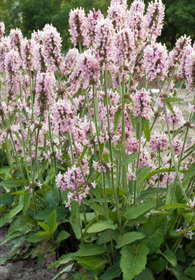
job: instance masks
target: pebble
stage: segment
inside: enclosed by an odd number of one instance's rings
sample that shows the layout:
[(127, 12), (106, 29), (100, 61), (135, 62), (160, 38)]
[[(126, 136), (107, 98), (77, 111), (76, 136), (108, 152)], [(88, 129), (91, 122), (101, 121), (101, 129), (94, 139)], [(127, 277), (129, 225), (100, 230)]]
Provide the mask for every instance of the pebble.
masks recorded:
[(11, 266), (0, 266), (0, 279), (3, 280), (10, 280), (12, 275), (11, 269), (12, 270)]

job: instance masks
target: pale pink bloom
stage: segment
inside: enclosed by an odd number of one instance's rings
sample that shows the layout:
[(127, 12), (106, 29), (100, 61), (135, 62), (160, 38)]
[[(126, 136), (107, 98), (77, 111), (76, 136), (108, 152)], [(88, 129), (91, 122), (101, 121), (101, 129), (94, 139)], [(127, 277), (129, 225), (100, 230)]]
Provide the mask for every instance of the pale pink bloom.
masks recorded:
[(73, 70), (75, 66), (77, 59), (79, 55), (79, 53), (77, 49), (75, 48), (71, 49), (70, 49), (66, 55), (65, 58), (60, 67), (63, 74), (64, 75), (69, 75)]
[(84, 45), (89, 45), (89, 42), (87, 34), (87, 27), (86, 29), (87, 24), (87, 20), (85, 14), (85, 12), (83, 8), (77, 8), (75, 9), (70, 11), (69, 18), (69, 24), (70, 28), (69, 30), (71, 38), (72, 43), (75, 47), (79, 41), (80, 42)]
[(41, 32), (42, 38), (42, 54), (44, 58), (45, 66), (46, 64), (47, 71), (56, 71), (59, 67), (62, 61), (61, 49), (62, 45), (62, 40), (59, 33), (55, 27), (54, 27), (50, 24), (46, 24), (43, 29), (42, 34)]
[(136, 117), (140, 115), (145, 118), (147, 119), (151, 119), (153, 117), (153, 113), (151, 105), (151, 99), (149, 91), (144, 90), (146, 89), (142, 89), (138, 91), (137, 91), (133, 97), (132, 95), (132, 98), (134, 102), (134, 106), (133, 113)]
[(96, 86), (98, 86), (100, 77), (100, 68), (97, 60), (93, 54), (91, 54), (90, 50), (88, 50), (81, 54), (77, 57), (77, 61), (75, 67), (68, 80), (67, 83), (69, 85), (69, 89), (72, 95), (74, 95), (80, 88), (85, 89), (89, 88), (91, 85), (96, 84)]
[(127, 0), (111, 0), (110, 6), (111, 5), (116, 5), (114, 4), (124, 5), (126, 8), (127, 4)]
[(32, 39), (27, 40), (26, 38), (22, 40), (21, 49), (21, 54), (23, 69), (26, 71), (30, 70), (32, 72), (36, 67), (35, 55), (36, 49), (36, 42)]
[(179, 155), (181, 154), (182, 149), (183, 145), (183, 141), (180, 140), (176, 138), (175, 137), (172, 141), (172, 145), (174, 153), (174, 154)]
[(1, 42), (0, 43), (0, 72), (4, 72), (5, 68), (5, 57), (7, 53), (11, 50), (10, 43), (10, 38), (8, 37), (3, 37)]
[(19, 53), (13, 49), (6, 54), (5, 59), (5, 66), (7, 82), (7, 89), (8, 99), (11, 100), (15, 99), (17, 95), (21, 94), (20, 93), (20, 84), (22, 79), (20, 69), (21, 65), (21, 61)]
[(167, 135), (166, 135), (163, 133), (159, 133), (155, 132), (151, 137), (150, 142), (150, 146), (152, 151), (166, 151), (168, 149), (169, 145), (168, 139)]
[(129, 26), (132, 31), (134, 35), (135, 41), (135, 43), (138, 49), (138, 51), (140, 51), (144, 41), (145, 41), (147, 33), (145, 29), (145, 25), (144, 12), (145, 5), (143, 1), (141, 0), (135, 0), (131, 5), (130, 10), (128, 14), (128, 22)]
[(145, 20), (146, 30), (147, 28), (148, 40), (149, 40), (152, 38), (154, 40), (159, 36), (161, 35), (161, 31), (163, 26), (164, 15), (165, 7), (161, 0), (156, 0), (151, 2), (150, 2), (148, 6)]
[(141, 151), (139, 159), (139, 167), (142, 167), (146, 165), (151, 166), (152, 166), (152, 162), (150, 153), (146, 150), (148, 149), (142, 148)]
[(116, 63), (120, 65), (125, 67), (125, 70), (128, 69), (128, 72), (132, 72), (133, 70), (134, 65), (135, 61), (135, 52), (134, 35), (132, 31), (128, 28), (120, 30), (118, 33), (117, 33), (115, 38), (116, 46)]
[(174, 114), (170, 111), (168, 111), (168, 121), (169, 125), (179, 125), (177, 126), (182, 127), (185, 123), (185, 121), (183, 117), (182, 112), (177, 106), (174, 106), (173, 108)]
[(38, 109), (37, 113), (40, 114), (44, 114), (46, 110), (47, 111), (48, 111), (51, 105), (53, 94), (54, 96), (54, 91), (56, 87), (56, 82), (55, 77), (52, 73), (46, 72), (48, 73), (39, 73), (37, 74), (36, 83), (36, 105)]
[(160, 80), (164, 80), (164, 78), (167, 74), (168, 70), (167, 56), (168, 58), (166, 46), (159, 43), (152, 43), (154, 44), (149, 45), (144, 49), (143, 62), (146, 74), (147, 79), (150, 81), (154, 80), (157, 76), (158, 76)]
[(0, 22), (0, 41), (1, 43), (5, 32), (5, 26), (3, 22)]
[(10, 40), (10, 44), (11, 48), (12, 49), (16, 50), (21, 56), (21, 46), (23, 37), (22, 33), (20, 29), (16, 28), (17, 29), (11, 29), (9, 36)]
[(97, 25), (96, 29), (95, 48), (95, 54), (98, 60), (100, 61), (101, 65), (102, 65), (107, 67), (114, 59), (115, 47), (114, 42), (115, 38), (115, 34), (114, 29), (112, 23), (109, 19), (102, 19)]
[(91, 12), (90, 10), (87, 16), (86, 28), (87, 30), (87, 36), (89, 40), (88, 45), (92, 44), (92, 46), (95, 42), (95, 34), (96, 36), (95, 32), (96, 26), (98, 23), (103, 17), (103, 16), (100, 10), (96, 11), (95, 10), (94, 8)]
[(195, 87), (195, 48), (192, 48), (190, 52), (186, 55), (185, 66), (185, 73), (187, 81), (186, 85), (189, 92), (191, 92)]
[(93, 165), (94, 169), (98, 171), (99, 173), (103, 172), (106, 173), (106, 172), (107, 167), (110, 171), (111, 169), (111, 164), (108, 163), (104, 161), (101, 161), (97, 162), (93, 161)]
[(116, 4), (115, 5), (111, 5), (108, 9), (108, 15), (107, 17), (112, 23), (115, 31), (117, 32), (127, 27), (127, 18), (126, 7), (124, 5)]

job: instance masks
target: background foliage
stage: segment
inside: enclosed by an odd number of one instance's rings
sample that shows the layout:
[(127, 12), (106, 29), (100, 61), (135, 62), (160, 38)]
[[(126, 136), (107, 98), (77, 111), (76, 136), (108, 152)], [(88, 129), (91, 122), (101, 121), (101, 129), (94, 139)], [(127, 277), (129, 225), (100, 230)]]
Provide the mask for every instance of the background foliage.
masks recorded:
[[(70, 43), (68, 31), (69, 27), (68, 20), (70, 10), (81, 6), (85, 8), (86, 13), (93, 8), (101, 10), (105, 15), (110, 0), (0, 0), (0, 21), (4, 22), (6, 26), (6, 34), (9, 34), (10, 29), (18, 27), (22, 30), (24, 36), (29, 37), (33, 30), (42, 29), (46, 23), (52, 23), (60, 33), (63, 39), (63, 49), (66, 50), (70, 47)], [(172, 48), (177, 38), (184, 34), (191, 35), (193, 40), (195, 39), (195, 1), (185, 0), (165, 0), (162, 2), (166, 5), (165, 20), (163, 31), (161, 38), (161, 42), (166, 43), (167, 47)], [(133, 1), (129, 0), (128, 5)], [(148, 0), (145, 1), (147, 7)]]

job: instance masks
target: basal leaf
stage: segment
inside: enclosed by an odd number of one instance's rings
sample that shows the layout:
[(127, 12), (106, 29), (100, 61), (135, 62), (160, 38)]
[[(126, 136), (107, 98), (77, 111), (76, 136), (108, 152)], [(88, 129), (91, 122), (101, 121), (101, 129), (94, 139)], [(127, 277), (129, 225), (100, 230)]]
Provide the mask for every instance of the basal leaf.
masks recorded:
[(163, 252), (162, 253), (159, 249), (158, 253), (162, 255), (171, 265), (175, 267), (177, 264), (177, 259), (175, 255), (171, 250), (168, 249), (166, 250)]
[(191, 277), (195, 277), (195, 266), (191, 267), (190, 267), (185, 270), (185, 272), (187, 275)]
[(132, 245), (127, 245), (121, 248), (121, 257), (120, 266), (122, 270), (123, 274), (123, 280), (130, 280), (134, 279), (135, 276), (140, 274), (145, 268), (147, 261), (147, 255), (149, 252), (147, 245), (143, 244), (136, 245), (130, 244)]
[(72, 268), (74, 264), (71, 264), (67, 266), (63, 269), (57, 274), (52, 278), (52, 280), (56, 280), (57, 279), (62, 275), (67, 272), (71, 271)]
[(149, 218), (147, 223), (144, 224), (139, 227), (139, 231), (145, 234), (146, 235), (145, 239), (145, 243), (146, 243), (150, 250), (150, 253), (154, 253), (155, 252), (159, 249), (161, 245), (164, 241), (164, 239), (166, 232), (166, 228), (167, 220), (166, 216), (153, 216)]
[(164, 209), (166, 210), (167, 209), (178, 209), (179, 208), (190, 209), (190, 206), (189, 206), (185, 204), (177, 203), (173, 203), (175, 204), (168, 204), (163, 206), (157, 209), (161, 210)]
[(156, 200), (151, 200), (153, 201), (146, 201), (137, 205), (132, 207), (124, 213), (125, 218), (128, 219), (135, 219), (144, 214), (148, 212), (153, 208), (156, 206)]
[(118, 227), (117, 226), (116, 224), (115, 226), (111, 220), (105, 220), (107, 221), (98, 222), (89, 227), (87, 231), (89, 233), (96, 233), (101, 232), (105, 230), (110, 229), (114, 230)]
[(121, 166), (127, 165), (128, 164), (132, 162), (138, 158), (140, 154), (140, 152), (138, 152), (133, 154), (132, 154), (126, 158), (121, 161)]
[(102, 257), (98, 256), (81, 257), (75, 257), (74, 255), (73, 259), (79, 262), (79, 264), (83, 267), (88, 270), (97, 271), (102, 271), (105, 267), (105, 265), (109, 262), (106, 260), (102, 260)]
[(74, 253), (74, 256), (83, 257), (93, 256), (97, 255), (101, 255), (105, 253), (106, 249), (105, 250), (104, 246), (102, 246), (92, 245), (92, 246), (84, 248), (79, 249), (78, 251)]
[(56, 243), (59, 243), (64, 240), (68, 238), (70, 235), (69, 233), (63, 230), (61, 231), (60, 232), (58, 236), (56, 241), (58, 242)]
[(139, 275), (134, 278), (134, 280), (155, 280), (154, 276), (153, 275), (151, 270), (147, 268), (145, 268)]
[(123, 247), (123, 246), (131, 243), (137, 240), (144, 238), (146, 236), (143, 233), (139, 232), (128, 232), (130, 233), (125, 233), (123, 236), (119, 236), (116, 241), (117, 241), (117, 245), (114, 247), (118, 249), (119, 248)]
[(23, 208), (23, 204), (22, 206), (21, 204), (17, 206), (10, 211), (8, 215), (8, 219), (10, 219), (17, 215)]
[(56, 226), (56, 210), (54, 209), (51, 213), (48, 218), (47, 223), (50, 228), (50, 229), (54, 230), (54, 229)]
[(145, 179), (146, 179), (152, 168), (146, 165), (147, 166), (142, 167), (138, 172), (136, 180), (136, 184), (138, 188)]
[(105, 272), (101, 275), (100, 280), (110, 280), (115, 279), (120, 276), (121, 272), (122, 274), (121, 269), (119, 263), (116, 263), (112, 266), (107, 268)]

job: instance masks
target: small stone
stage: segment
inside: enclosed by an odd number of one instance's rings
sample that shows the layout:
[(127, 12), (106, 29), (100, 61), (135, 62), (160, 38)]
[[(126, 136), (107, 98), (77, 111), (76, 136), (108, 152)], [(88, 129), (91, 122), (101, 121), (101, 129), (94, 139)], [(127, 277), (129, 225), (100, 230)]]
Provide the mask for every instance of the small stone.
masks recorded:
[(7, 280), (11, 279), (12, 274), (11, 271), (11, 266), (0, 266), (0, 279), (5, 280)]

